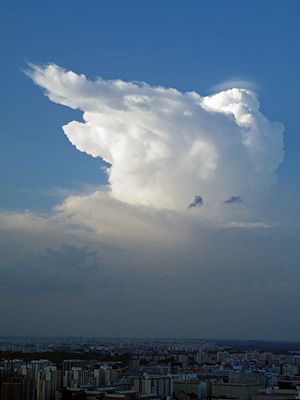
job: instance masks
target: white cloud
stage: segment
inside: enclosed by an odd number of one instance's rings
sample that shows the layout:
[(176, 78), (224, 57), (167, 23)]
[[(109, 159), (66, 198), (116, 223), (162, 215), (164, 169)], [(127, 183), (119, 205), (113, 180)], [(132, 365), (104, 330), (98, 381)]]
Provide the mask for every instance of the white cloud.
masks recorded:
[[(111, 165), (107, 170), (109, 181), (109, 194), (115, 199), (131, 205), (140, 205), (185, 212), (197, 195), (203, 199), (203, 206), (191, 211), (206, 220), (230, 221), (255, 219), (257, 204), (267, 197), (272, 187), (277, 184), (276, 168), (283, 159), (283, 124), (269, 120), (259, 112), (259, 102), (252, 91), (243, 89), (233, 89), (203, 98), (195, 92), (181, 93), (177, 90), (150, 86), (144, 83), (124, 82), (120, 80), (105, 80), (88, 81), (84, 75), (79, 75), (51, 64), (46, 66), (33, 66), (28, 73), (37, 85), (42, 86), (51, 101), (83, 110), (84, 123), (73, 121), (63, 127), (65, 134), (76, 148), (95, 157), (101, 157)], [(244, 203), (227, 208), (223, 202), (232, 197), (241, 197)]]

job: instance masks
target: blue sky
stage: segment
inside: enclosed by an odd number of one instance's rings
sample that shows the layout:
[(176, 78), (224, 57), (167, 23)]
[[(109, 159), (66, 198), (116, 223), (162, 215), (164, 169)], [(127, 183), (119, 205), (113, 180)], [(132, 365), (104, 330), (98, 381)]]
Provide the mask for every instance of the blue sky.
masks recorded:
[[(288, 331), (289, 315), (283, 305), (272, 300), (276, 293), (289, 293), (286, 303), (287, 309), (294, 310), (295, 282), (299, 282), (298, 261), (298, 232), (300, 173), (299, 96), (300, 39), (299, 24), (300, 3), (296, 1), (143, 1), (28, 1), (2, 2), (0, 15), (1, 89), (1, 113), (0, 140), (2, 151), (0, 162), (0, 205), (2, 220), (3, 250), (1, 275), (8, 288), (5, 299), (11, 317), (3, 329), (3, 334), (19, 334), (22, 330), (20, 316), (11, 303), (14, 291), (24, 288), (26, 300), (22, 305), (24, 322), (30, 321), (32, 327), (26, 334), (97, 334), (100, 326), (87, 311), (91, 303), (83, 301), (81, 312), (89, 329), (82, 331), (75, 319), (76, 312), (68, 302), (64, 303), (70, 317), (69, 330), (64, 327), (65, 316), (62, 310), (55, 315), (46, 297), (48, 319), (38, 319), (32, 297), (39, 287), (54, 295), (56, 304), (61, 304), (69, 292), (79, 290), (83, 300), (85, 290), (90, 293), (89, 301), (99, 305), (96, 282), (115, 307), (120, 307), (124, 315), (119, 324), (110, 317), (110, 308), (103, 307), (102, 312), (107, 325), (102, 335), (142, 335), (149, 332), (153, 335), (198, 336), (218, 336), (218, 321), (235, 310), (233, 321), (224, 325), (223, 337), (296, 339), (300, 320)], [(232, 197), (249, 194), (249, 209), (235, 212), (213, 208), (194, 222), (178, 211), (184, 201), (191, 205), (195, 196), (203, 195), (201, 185), (186, 198), (180, 194), (174, 204), (163, 196), (164, 181), (158, 183), (159, 198), (152, 195), (150, 204), (161, 211), (135, 209), (133, 177), (128, 177), (128, 192), (119, 193), (120, 181), (111, 176), (110, 186), (115, 192), (113, 199), (102, 198), (101, 192), (107, 190), (108, 176), (104, 169), (109, 165), (103, 159), (91, 157), (86, 150), (77, 151), (78, 143), (63, 132), (62, 127), (72, 121), (82, 121), (82, 111), (51, 102), (37, 85), (37, 76), (24, 74), (32, 67), (50, 63), (86, 76), (92, 82), (98, 77), (108, 80), (121, 79), (126, 82), (145, 82), (149, 85), (176, 88), (180, 93), (193, 91), (205, 96), (236, 86), (255, 91), (260, 102), (260, 111), (268, 120), (281, 122), (284, 126), (284, 159), (270, 178), (278, 177), (279, 183), (270, 189), (272, 193), (256, 197), (253, 192), (262, 190), (270, 176), (261, 172), (263, 179), (256, 186), (246, 164), (241, 166), (241, 180), (227, 182), (235, 191), (226, 191), (226, 186), (215, 196), (224, 204)], [(195, 305), (201, 300), (216, 317), (209, 320), (205, 329), (199, 329), (199, 319), (185, 317), (189, 311), (197, 313)], [(248, 312), (255, 318), (261, 318), (252, 334), (249, 325), (242, 329), (239, 325), (240, 318)], [(56, 271), (63, 280), (71, 273), (72, 283), (52, 289)], [(239, 309), (235, 309), (243, 282), (251, 289)], [(169, 327), (158, 311), (162, 304), (173, 315)], [(41, 262), (45, 276), (29, 285), (30, 279)], [(241, 194), (237, 188), (244, 175), (254, 184), (251, 193), (241, 184)], [(79, 254), (76, 271), (70, 272), (70, 253)], [(98, 208), (108, 219), (97, 221), (98, 213), (91, 221), (87, 215)], [(229, 279), (223, 269), (230, 268), (231, 283), (227, 282), (231, 296), (223, 291), (223, 282)], [(141, 323), (144, 313), (158, 314), (157, 320), (153, 317), (147, 326)], [(214, 303), (209, 300), (209, 290), (220, 291), (220, 299)], [(177, 306), (187, 329), (183, 329), (172, 310)], [(89, 276), (80, 284), (81, 268), (92, 268)], [(163, 249), (153, 238), (161, 234), (166, 244)], [(202, 295), (185, 295), (189, 286), (196, 294), (201, 285)], [(165, 287), (160, 279), (159, 268), (163, 264), (163, 278), (168, 280)], [(132, 288), (138, 284), (141, 288), (140, 296), (132, 294)], [(209, 199), (213, 197), (212, 188), (202, 186)], [(261, 303), (269, 304), (269, 308), (255, 314)], [(126, 316), (137, 327), (136, 333), (126, 323)], [(190, 176), (180, 176), (178, 182), (193, 181)], [(283, 320), (275, 322), (278, 309), (284, 316)], [(272, 332), (268, 332), (268, 318), (274, 322)], [(124, 299), (128, 299), (129, 310), (122, 310)], [(238, 129), (227, 121), (223, 129)], [(9, 286), (16, 274), (21, 278), (16, 284)], [(238, 227), (242, 232), (227, 230), (228, 225)], [(92, 267), (97, 264), (102, 275), (101, 279)], [(224, 158), (225, 171), (234, 171)], [(150, 179), (151, 171), (147, 171), (140, 179)], [(206, 122), (221, 127), (221, 117), (214, 122)], [(210, 246), (213, 241), (220, 246), (216, 252)], [(46, 88), (49, 77), (45, 74), (42, 88)], [(257, 249), (252, 256), (248, 242)], [(145, 93), (160, 101), (155, 92)], [(179, 259), (174, 256), (180, 247), (182, 251)], [(122, 164), (116, 164), (116, 172), (120, 173)], [(144, 206), (142, 194), (136, 201)], [(48, 327), (50, 319), (56, 331)], [(79, 203), (83, 196), (87, 196), (84, 204)], [(187, 271), (179, 266), (190, 264)], [(89, 111), (80, 103), (78, 107), (85, 111)], [(217, 183), (227, 180), (218, 176)], [(59, 272), (58, 265), (63, 265), (63, 273)], [(32, 264), (26, 276), (26, 265)], [(257, 295), (257, 303), (249, 300)], [(64, 75), (57, 69), (57, 78)], [(155, 259), (155, 268), (148, 260)], [(124, 280), (128, 282), (128, 286), (122, 287)], [(205, 225), (206, 235), (200, 230)], [(214, 144), (220, 144), (216, 135)], [(170, 184), (169, 194), (175, 186)], [(176, 165), (176, 155), (171, 161)]]
[(80, 113), (51, 104), (47, 101), (22, 72), (27, 66), (27, 62), (36, 63), (52, 62), (93, 79), (98, 76), (108, 79), (120, 78), (126, 81), (134, 80), (167, 87), (174, 87), (181, 91), (194, 90), (203, 95), (210, 94), (214, 86), (229, 81), (243, 80), (256, 84), (261, 103), (261, 109), (270, 119), (282, 121), (285, 126), (285, 160), (278, 170), (280, 181), (299, 186), (300, 173), (298, 160), (299, 136), (299, 115), (297, 109), (299, 90), (299, 49), (300, 43), (298, 21), (299, 5), (297, 1), (278, 2), (192, 1), (187, 3), (180, 1), (155, 1), (113, 2), (103, 1), (49, 2), (20, 1), (14, 4), (7, 2), (2, 3), (1, 20), (2, 33), (1, 38), (2, 67), (1, 80), (2, 93), (1, 146), (5, 151), (1, 158), (1, 206), (10, 209), (47, 209), (55, 204), (52, 187), (78, 190), (82, 185), (102, 183), (105, 178), (98, 168), (102, 162), (76, 152), (61, 133), (61, 126), (73, 118), (80, 118)]

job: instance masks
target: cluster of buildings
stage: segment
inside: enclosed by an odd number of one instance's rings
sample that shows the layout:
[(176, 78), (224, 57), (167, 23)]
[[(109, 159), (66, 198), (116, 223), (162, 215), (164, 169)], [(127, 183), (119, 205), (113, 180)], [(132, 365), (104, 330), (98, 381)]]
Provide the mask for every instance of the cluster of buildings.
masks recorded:
[[(74, 399), (131, 400), (215, 400), (223, 399), (250, 400), (285, 400), (300, 399), (300, 351), (292, 351), (281, 354), (268, 351), (242, 350), (227, 346), (217, 346), (212, 343), (181, 343), (156, 340), (158, 341), (119, 341), (113, 342), (81, 341), (80, 345), (70, 350), (66, 350), (67, 344), (46, 344), (47, 354), (54, 355), (48, 359), (36, 359), (28, 360), (28, 351), (22, 352), (27, 361), (14, 358), (14, 350), (10, 350), (1, 343), (2, 355), (0, 366), (0, 400), (63, 400)], [(54, 361), (56, 353), (64, 351), (72, 355), (77, 354), (78, 358), (70, 358), (60, 362)], [(35, 356), (40, 355), (43, 345), (38, 343), (40, 352), (31, 352)], [(23, 348), (33, 347), (35, 344), (27, 344)], [(17, 343), (19, 356), (21, 344)]]

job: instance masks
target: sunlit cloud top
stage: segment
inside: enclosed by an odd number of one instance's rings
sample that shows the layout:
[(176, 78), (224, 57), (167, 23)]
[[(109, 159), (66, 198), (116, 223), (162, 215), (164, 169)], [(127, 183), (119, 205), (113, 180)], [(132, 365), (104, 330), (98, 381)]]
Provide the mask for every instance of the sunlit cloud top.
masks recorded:
[[(107, 170), (110, 194), (116, 199), (129, 204), (137, 204), (154, 207), (159, 209), (188, 210), (188, 212), (215, 216), (237, 212), (246, 213), (245, 206), (252, 208), (262, 195), (277, 183), (276, 168), (283, 159), (283, 124), (268, 120), (259, 110), (260, 104), (255, 93), (248, 89), (234, 88), (209, 96), (203, 97), (195, 92), (182, 93), (173, 88), (155, 87), (142, 83), (125, 82), (121, 80), (104, 80), (100, 78), (95, 81), (88, 80), (85, 76), (61, 68), (53, 64), (43, 66), (32, 65), (28, 74), (36, 84), (45, 89), (45, 93), (53, 102), (83, 111), (83, 122), (73, 121), (63, 127), (64, 132), (70, 141), (77, 149), (94, 157), (100, 157), (111, 165)], [(201, 199), (201, 207), (190, 207), (196, 199)], [(228, 199), (243, 199), (243, 201), (228, 201)]]

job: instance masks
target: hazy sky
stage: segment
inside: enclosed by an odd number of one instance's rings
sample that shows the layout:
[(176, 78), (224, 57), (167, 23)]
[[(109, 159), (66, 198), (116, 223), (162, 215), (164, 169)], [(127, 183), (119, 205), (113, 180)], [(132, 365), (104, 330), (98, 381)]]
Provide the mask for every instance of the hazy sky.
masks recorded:
[(277, 2), (273, 1), (141, 1), (58, 1), (2, 3), (0, 49), (2, 56), (1, 83), (0, 236), (0, 280), (1, 288), (0, 335), (62, 335), (280, 339), (299, 340), (300, 318), (300, 244), (299, 219), (300, 215), (299, 56), (300, 41), (299, 22), (300, 3), (296, 1)]

